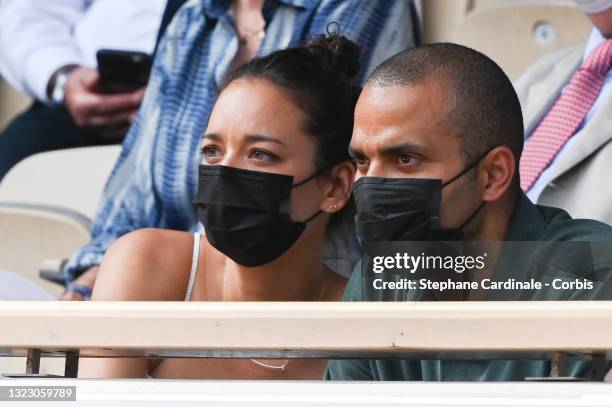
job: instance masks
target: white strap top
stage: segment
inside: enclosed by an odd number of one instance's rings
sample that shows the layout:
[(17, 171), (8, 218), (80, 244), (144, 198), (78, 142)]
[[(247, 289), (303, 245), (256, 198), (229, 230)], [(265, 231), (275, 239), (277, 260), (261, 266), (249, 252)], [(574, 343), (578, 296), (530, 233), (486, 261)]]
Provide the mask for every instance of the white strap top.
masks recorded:
[(193, 252), (192, 257), (192, 261), (189, 280), (185, 298), (185, 302), (189, 302), (191, 298), (194, 284), (198, 269), (200, 248), (201, 235), (198, 231), (194, 235)]

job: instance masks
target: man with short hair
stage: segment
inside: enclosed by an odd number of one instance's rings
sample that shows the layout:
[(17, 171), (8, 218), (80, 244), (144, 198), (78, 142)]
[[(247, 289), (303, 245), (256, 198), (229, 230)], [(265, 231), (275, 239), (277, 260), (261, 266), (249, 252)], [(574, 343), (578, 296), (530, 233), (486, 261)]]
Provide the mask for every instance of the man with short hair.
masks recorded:
[[(354, 192), (356, 208), (356, 229), (362, 245), (377, 241), (436, 241), (462, 240), (467, 241), (537, 241), (571, 243), (612, 241), (612, 228), (593, 220), (572, 220), (564, 210), (534, 205), (521, 191), (518, 164), (523, 144), (523, 124), (520, 104), (510, 80), (492, 60), (477, 51), (455, 44), (431, 44), (399, 53), (377, 67), (368, 79), (356, 106), (354, 130), (350, 150), (358, 168)], [(542, 361), (498, 361), (396, 360), (339, 360), (330, 362), (326, 377), (335, 380), (521, 380), (531, 376), (547, 376), (550, 372), (550, 363)], [(542, 278), (584, 279), (597, 289), (561, 292), (548, 287), (535, 292), (518, 290), (504, 292), (488, 299), (531, 300), (612, 298), (610, 282), (610, 259), (606, 257), (608, 269), (589, 268), (586, 262), (578, 263), (567, 253), (556, 250), (537, 271)], [(359, 264), (354, 271), (345, 293), (346, 301), (384, 300), (384, 293), (375, 290), (372, 294), (362, 289), (365, 273)], [(519, 258), (507, 271), (507, 278), (521, 279), (525, 274)], [(573, 376), (584, 374), (584, 364), (576, 363), (569, 366), (568, 373)], [(409, 292), (403, 300), (418, 301), (424, 298)], [(567, 270), (559, 270), (559, 263)]]

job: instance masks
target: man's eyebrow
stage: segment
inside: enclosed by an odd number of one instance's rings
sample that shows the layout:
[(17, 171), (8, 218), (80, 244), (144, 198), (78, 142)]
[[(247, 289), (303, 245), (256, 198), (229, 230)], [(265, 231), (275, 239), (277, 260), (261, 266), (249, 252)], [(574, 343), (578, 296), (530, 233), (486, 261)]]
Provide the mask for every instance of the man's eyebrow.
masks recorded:
[(249, 134), (245, 136), (246, 141), (251, 142), (269, 142), (279, 144), (279, 145), (286, 146), (286, 144), (279, 140), (273, 137), (265, 135), (257, 134)]
[[(395, 155), (407, 152), (425, 153), (428, 149), (424, 146), (412, 143), (398, 143), (382, 146), (379, 150), (380, 155)], [(356, 148), (349, 144), (348, 152), (351, 157), (356, 158), (361, 158), (366, 156), (363, 151)]]
[(408, 142), (404, 143), (399, 143), (382, 146), (378, 151), (383, 155), (395, 155), (403, 153), (410, 151), (410, 152), (423, 153), (427, 152), (429, 150), (425, 146)]
[(353, 158), (360, 158), (365, 157), (365, 154), (360, 150), (355, 148), (351, 145), (349, 145), (348, 152), (349, 156)]

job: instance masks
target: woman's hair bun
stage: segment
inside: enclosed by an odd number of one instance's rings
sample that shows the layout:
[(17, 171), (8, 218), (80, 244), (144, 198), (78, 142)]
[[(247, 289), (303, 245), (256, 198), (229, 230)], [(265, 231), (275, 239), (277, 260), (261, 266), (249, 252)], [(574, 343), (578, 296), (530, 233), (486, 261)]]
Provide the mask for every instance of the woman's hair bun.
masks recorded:
[[(337, 23), (329, 23), (327, 30), (327, 35), (319, 35), (309, 40), (305, 45), (306, 51), (316, 58), (323, 68), (330, 71), (346, 80), (353, 81), (356, 77), (360, 70), (360, 50), (359, 46), (341, 34)], [(337, 29), (333, 30), (334, 25)]]

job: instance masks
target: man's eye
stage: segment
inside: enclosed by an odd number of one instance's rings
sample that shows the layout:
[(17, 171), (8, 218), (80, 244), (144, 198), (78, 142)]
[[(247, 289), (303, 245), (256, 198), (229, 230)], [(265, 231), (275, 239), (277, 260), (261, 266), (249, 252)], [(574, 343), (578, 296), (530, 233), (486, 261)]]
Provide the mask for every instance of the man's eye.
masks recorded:
[(358, 158), (354, 158), (354, 161), (357, 166), (361, 167), (367, 165), (367, 161), (366, 159), (361, 157), (356, 157)]
[(402, 165), (413, 165), (419, 160), (415, 156), (410, 154), (404, 153), (399, 156), (399, 163)]

